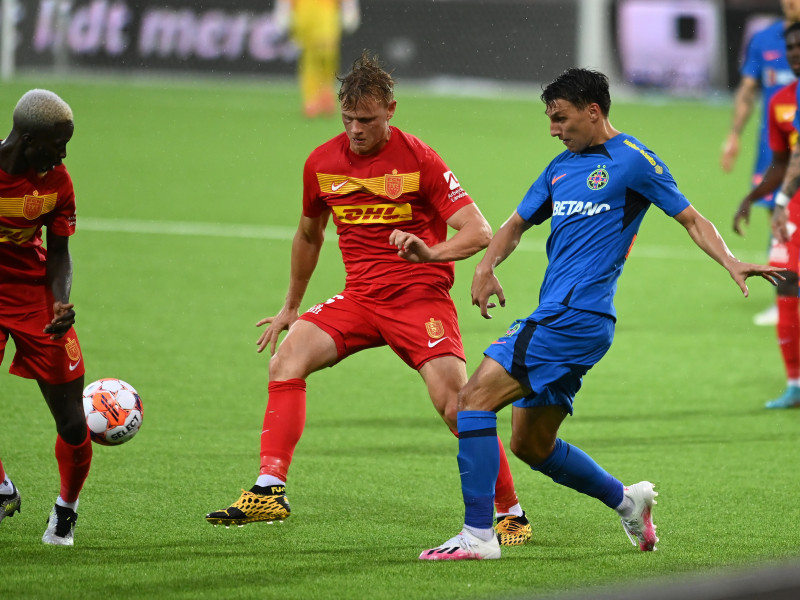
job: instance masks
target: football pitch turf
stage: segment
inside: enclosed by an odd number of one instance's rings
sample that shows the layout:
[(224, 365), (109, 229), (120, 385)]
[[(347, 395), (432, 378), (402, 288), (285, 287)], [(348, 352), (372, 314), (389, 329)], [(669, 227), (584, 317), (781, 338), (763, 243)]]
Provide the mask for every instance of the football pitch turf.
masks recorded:
[[(287, 488), (293, 514), (286, 522), (227, 529), (206, 524), (204, 514), (229, 505), (257, 476), (260, 429), (266, 400), (267, 357), (256, 353), (257, 319), (278, 312), (287, 288), (291, 239), (300, 214), (302, 165), (310, 150), (342, 130), (338, 119), (304, 121), (293, 85), (250, 82), (65, 81), (30, 78), (2, 84), (0, 136), (10, 130), (12, 107), (31, 86), (52, 88), (74, 107), (76, 130), (66, 158), (78, 199), (78, 232), (71, 242), (77, 327), (86, 362), (87, 380), (117, 376), (138, 388), (144, 403), (144, 423), (136, 438), (121, 447), (94, 447), (94, 463), (81, 498), (74, 548), (45, 547), (40, 541), (58, 486), (52, 420), (34, 384), (7, 374), (12, 352), (7, 350), (0, 377), (0, 457), (22, 495), (22, 512), (0, 524), (0, 598), (366, 598), (443, 599), (531, 597), (658, 580), (677, 580), (794, 560), (800, 553), (798, 488), (800, 411), (766, 411), (762, 404), (782, 393), (785, 379), (773, 328), (752, 326), (752, 315), (770, 304), (775, 293), (765, 280), (749, 280), (751, 297), (745, 300), (726, 272), (700, 251), (678, 223), (651, 207), (619, 283), (617, 337), (608, 355), (589, 374), (561, 434), (626, 483), (649, 479), (660, 493), (653, 517), (661, 540), (655, 553), (641, 553), (629, 543), (615, 514), (599, 502), (561, 487), (509, 455), (521, 503), (533, 524), (532, 542), (504, 550), (502, 561), (423, 563), (416, 556), (459, 532), (463, 516), (456, 456), (458, 443), (436, 416), (419, 376), (385, 348), (367, 351), (309, 377), (306, 431), (295, 453)], [(496, 230), (561, 145), (550, 137), (537, 90), (489, 99), (440, 95), (400, 82), (394, 124), (420, 137), (440, 153)], [(748, 186), (754, 123), (750, 125), (736, 174), (723, 175), (718, 165), (720, 147), (730, 120), (729, 101), (617, 101), (611, 108), (613, 126), (638, 137), (666, 161), (687, 197), (716, 225), (741, 260), (765, 261), (767, 230), (765, 212), (755, 208), (748, 238), (738, 238), (729, 230), (734, 210)], [(454, 293), (471, 373), (489, 342), (534, 308), (544, 268), (547, 227), (536, 227), (498, 271), (508, 304), (485, 321), (468, 301), (474, 258), (458, 264)], [(344, 273), (332, 230), (303, 303), (308, 307), (342, 290)], [(502, 438), (509, 439), (509, 409), (498, 416)]]

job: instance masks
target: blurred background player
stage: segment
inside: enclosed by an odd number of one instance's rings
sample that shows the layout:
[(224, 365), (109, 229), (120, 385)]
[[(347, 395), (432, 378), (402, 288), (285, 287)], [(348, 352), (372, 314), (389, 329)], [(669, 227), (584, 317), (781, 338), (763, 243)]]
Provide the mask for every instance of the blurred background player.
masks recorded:
[[(800, 210), (796, 197), (800, 188), (800, 143), (794, 143), (780, 190), (775, 196), (775, 205), (772, 217), (772, 233), (779, 243), (786, 244), (791, 248), (800, 242), (796, 236), (798, 227)], [(791, 408), (800, 407), (800, 403), (793, 393), (785, 393), (783, 396), (767, 404), (767, 408)], [(800, 131), (800, 111), (796, 111), (793, 123), (795, 130)], [(800, 86), (796, 86), (795, 101), (796, 106), (800, 106)]]
[(550, 136), (559, 138), (566, 148), (545, 168), (492, 240), (475, 271), (471, 290), (473, 302), (487, 319), (494, 295), (502, 307), (506, 300), (494, 270), (516, 249), (525, 231), (550, 220), (550, 234), (546, 242), (548, 263), (535, 311), (517, 321), (484, 351), (484, 358), (459, 394), (458, 417), (459, 447), (458, 460), (465, 511), (464, 526), (459, 534), (437, 547), (421, 552), (420, 560), (500, 559), (502, 553), (492, 529), (491, 513), (497, 465), (496, 412), (513, 403), (511, 449), (518, 458), (553, 481), (598, 500), (616, 512), (630, 541), (642, 551), (655, 551), (656, 535), (651, 512), (657, 494), (652, 483), (644, 481), (626, 487), (578, 448), (557, 437), (562, 422), (573, 413), (573, 401), (582, 384), (582, 378), (607, 352), (613, 340), (617, 312), (613, 303), (618, 281), (648, 207), (655, 206), (682, 225), (698, 247), (725, 268), (746, 296), (746, 277), (759, 275), (774, 283), (781, 269), (739, 262), (729, 251), (713, 224), (698, 213), (678, 188), (666, 165), (639, 140), (615, 129), (608, 119), (611, 103), (606, 75), (596, 71), (572, 68), (559, 75), (541, 94), (550, 123)]
[[(205, 516), (211, 524), (235, 525), (285, 519), (291, 514), (286, 494), (287, 472), (305, 424), (307, 376), (362, 350), (388, 345), (408, 366), (420, 372), (434, 406), (452, 431), (456, 431), (457, 393), (467, 380), (465, 358), (455, 308), (449, 293), (454, 281), (454, 261), (468, 258), (486, 247), (491, 237), (490, 225), (439, 155), (422, 141), (388, 124), (396, 109), (391, 76), (365, 51), (342, 81), (339, 97), (345, 131), (314, 150), (305, 163), (302, 217), (292, 245), (290, 281), (285, 303), (278, 315), (260, 320), (258, 326), (269, 325), (258, 340), (258, 350), (270, 347), (268, 402), (261, 435), (260, 474), (254, 486), (229, 507)], [(298, 310), (322, 249), (326, 224), (333, 217), (347, 276), (344, 290), (300, 315)], [(495, 436), (500, 465), (496, 481), (497, 536), (503, 545), (522, 544), (531, 537), (531, 527), (518, 502), (507, 460), (500, 440)], [(379, 402), (401, 402), (388, 391)], [(288, 328), (288, 333), (275, 354), (278, 336)], [(457, 232), (447, 239), (448, 226)]]
[(341, 36), (343, 32), (352, 33), (360, 26), (360, 11), (358, 0), (277, 0), (275, 11), (275, 21), (281, 30), (291, 32), (292, 38), (298, 46), (301, 52), (298, 68), (298, 76), (304, 113), (307, 117), (332, 116), (337, 112), (338, 108), (334, 92), (335, 77), (339, 70)]
[[(0, 362), (10, 335), (16, 345), (16, 353), (10, 367), (11, 374), (36, 380), (54, 419), (57, 433), (55, 451), (60, 477), (60, 492), (50, 516), (42, 542), (55, 545), (72, 545), (79, 495), (89, 471), (92, 458), (92, 448), (83, 411), (84, 363), (74, 326), (75, 312), (69, 300), (72, 281), (72, 261), (67, 242), (75, 230), (76, 217), (73, 185), (63, 161), (74, 129), (72, 109), (59, 97), (50, 91), (35, 89), (24, 94), (13, 110), (13, 129), (0, 144)], [(0, 464), (0, 520), (20, 509), (20, 494)], [(42, 227), (47, 229), (46, 250), (42, 242)]]
[[(783, 408), (800, 406), (800, 320), (798, 292), (798, 262), (800, 258), (800, 230), (800, 206), (794, 201), (786, 208), (791, 238), (784, 243), (773, 236), (769, 257), (770, 265), (787, 268), (784, 281), (779, 281), (777, 289), (777, 337), (787, 376), (787, 388), (779, 398), (766, 403), (766, 408)], [(767, 118), (768, 139), (772, 157), (761, 181), (743, 199), (734, 217), (734, 230), (742, 236), (744, 232), (741, 225), (749, 223), (750, 207), (760, 198), (771, 194), (780, 187), (787, 169), (790, 155), (797, 142), (798, 134), (793, 124), (797, 107), (796, 90), (799, 82), (795, 81), (774, 93), (768, 105)], [(800, 76), (800, 23), (794, 22), (787, 27), (784, 34), (787, 59), (795, 75)]]
[[(775, 92), (792, 82), (795, 78), (786, 58), (783, 31), (790, 23), (800, 21), (800, 0), (780, 0), (784, 18), (755, 33), (748, 43), (744, 61), (740, 70), (741, 78), (734, 95), (734, 108), (731, 129), (724, 143), (721, 158), (721, 167), (726, 172), (732, 171), (740, 149), (740, 136), (752, 113), (760, 90), (762, 97), (762, 113), (760, 121), (755, 162), (752, 178), (752, 186), (760, 183), (772, 158), (767, 133), (767, 112), (769, 101)], [(758, 325), (775, 325), (778, 319), (777, 306), (773, 305), (754, 316), (753, 322)], [(771, 211), (774, 205), (773, 196), (769, 193), (757, 199), (759, 204)]]

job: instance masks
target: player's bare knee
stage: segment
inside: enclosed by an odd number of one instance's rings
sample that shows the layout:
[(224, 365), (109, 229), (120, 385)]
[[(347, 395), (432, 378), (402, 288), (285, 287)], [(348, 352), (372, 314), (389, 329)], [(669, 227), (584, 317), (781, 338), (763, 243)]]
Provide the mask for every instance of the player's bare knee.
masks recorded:
[(458, 392), (457, 405), (458, 411), (473, 410), (482, 410), (476, 407), (476, 399), (475, 388), (469, 382)]
[(271, 357), (268, 370), (269, 374), (269, 381), (284, 381), (293, 378), (292, 363), (294, 361), (288, 360), (287, 361), (286, 352), (282, 354), (280, 351)]
[(538, 440), (534, 439), (512, 436), (509, 447), (513, 454), (531, 467), (536, 467), (544, 462), (548, 457), (552, 451), (552, 447), (547, 447)]
[(440, 414), (445, 422), (451, 430), (457, 430), (458, 401), (456, 396), (453, 396), (453, 401), (446, 404)]
[(58, 434), (66, 443), (74, 446), (79, 445), (83, 442), (88, 434), (87, 423), (82, 409), (79, 413), (67, 415), (61, 415), (56, 418), (56, 427)]

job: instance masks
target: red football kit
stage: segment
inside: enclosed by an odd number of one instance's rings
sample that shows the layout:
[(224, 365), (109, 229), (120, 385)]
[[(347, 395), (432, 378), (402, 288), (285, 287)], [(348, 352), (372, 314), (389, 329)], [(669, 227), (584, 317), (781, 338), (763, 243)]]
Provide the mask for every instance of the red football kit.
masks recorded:
[[(339, 360), (363, 349), (388, 345), (406, 364), (417, 370), (434, 358), (453, 355), (465, 361), (456, 310), (449, 293), (454, 281), (454, 263), (411, 263), (397, 256), (397, 248), (388, 242), (395, 228), (414, 234), (430, 247), (447, 240), (447, 219), (473, 202), (438, 154), (419, 139), (390, 126), (390, 139), (378, 153), (364, 156), (352, 153), (348, 136), (344, 132), (313, 151), (305, 163), (304, 176), (303, 215), (311, 219), (330, 212), (337, 231), (346, 273), (345, 290), (301, 314), (300, 319), (314, 323), (334, 339)], [(304, 429), (306, 390), (304, 379), (269, 382), (269, 400), (261, 435), (260, 473), (285, 482), (295, 447)], [(519, 503), (505, 452), (499, 439), (500, 473), (497, 480), (495, 502), (499, 515)]]
[(32, 171), (21, 175), (11, 175), (0, 169), (0, 362), (2, 360), (9, 335), (13, 337), (16, 347), (16, 353), (10, 368), (11, 373), (25, 378), (40, 379), (51, 384), (67, 383), (84, 374), (82, 356), (76, 333), (72, 328), (59, 340), (50, 340), (50, 334), (42, 332), (53, 317), (53, 300), (51, 292), (46, 283), (46, 251), (42, 242), (42, 227), (57, 235), (70, 237), (75, 231), (75, 200), (71, 178), (63, 165), (59, 165), (41, 177)]
[[(796, 91), (798, 82), (796, 81), (777, 91), (770, 101), (768, 115), (768, 134), (770, 147), (773, 152), (791, 152), (797, 142), (798, 134), (793, 125), (794, 116), (797, 108)], [(787, 208), (787, 226), (790, 237), (790, 241), (786, 244), (773, 241), (770, 253), (770, 265), (784, 267), (797, 272), (800, 258), (800, 201), (800, 190), (794, 195)]]
[[(775, 93), (770, 101), (768, 109), (768, 137), (771, 150), (775, 152), (791, 152), (797, 143), (798, 133), (794, 128), (793, 121), (797, 107), (796, 92), (798, 83), (794, 82)], [(798, 297), (796, 293), (788, 295), (778, 295), (776, 302), (778, 310), (777, 336), (788, 380), (800, 379), (800, 315), (798, 315)], [(790, 238), (787, 243), (779, 243), (773, 238), (769, 256), (769, 265), (783, 267), (795, 272), (800, 269), (800, 191), (792, 197), (787, 207), (787, 228)]]
[(348, 136), (342, 133), (313, 151), (306, 162), (304, 170), (303, 215), (310, 218), (318, 217), (329, 211), (336, 226), (346, 273), (345, 290), (308, 310), (300, 317), (317, 325), (335, 339), (340, 359), (363, 349), (387, 344), (410, 366), (418, 370), (424, 363), (438, 356), (453, 355), (464, 358), (456, 311), (449, 292), (454, 280), (454, 263), (411, 263), (397, 256), (397, 248), (388, 242), (391, 231), (398, 229), (414, 234), (430, 247), (447, 240), (447, 219), (472, 201), (439, 155), (419, 139), (390, 126), (390, 139), (377, 154), (363, 156), (352, 153)]

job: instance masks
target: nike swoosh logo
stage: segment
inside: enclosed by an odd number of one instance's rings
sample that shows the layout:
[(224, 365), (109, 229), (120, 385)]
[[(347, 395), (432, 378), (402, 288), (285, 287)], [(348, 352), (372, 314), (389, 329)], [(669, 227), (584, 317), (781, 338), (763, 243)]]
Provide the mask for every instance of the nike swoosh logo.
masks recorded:
[(552, 185), (553, 185), (560, 179), (566, 176), (566, 173), (563, 174), (552, 179), (551, 184)]
[(335, 192), (336, 191), (337, 191), (345, 185), (350, 180), (346, 180), (338, 184), (331, 183), (331, 190)]
[(431, 340), (428, 340), (428, 347), (431, 348), (435, 347), (436, 345), (449, 338), (446, 336), (436, 341), (435, 342)]
[(491, 342), (491, 344), (504, 344), (507, 342), (503, 341), (495, 341)]
[(82, 357), (74, 364), (73, 365), (70, 361), (69, 367), (69, 371), (74, 371), (78, 366), (81, 363)]

